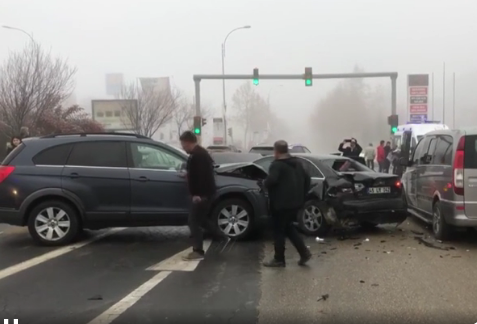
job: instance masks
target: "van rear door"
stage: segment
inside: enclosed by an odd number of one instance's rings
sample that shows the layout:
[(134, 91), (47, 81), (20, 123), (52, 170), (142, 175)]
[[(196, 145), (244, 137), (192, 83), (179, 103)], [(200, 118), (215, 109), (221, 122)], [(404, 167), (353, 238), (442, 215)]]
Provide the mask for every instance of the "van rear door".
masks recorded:
[(468, 218), (477, 218), (477, 135), (471, 135), (465, 136), (464, 155), (464, 195), (465, 213)]

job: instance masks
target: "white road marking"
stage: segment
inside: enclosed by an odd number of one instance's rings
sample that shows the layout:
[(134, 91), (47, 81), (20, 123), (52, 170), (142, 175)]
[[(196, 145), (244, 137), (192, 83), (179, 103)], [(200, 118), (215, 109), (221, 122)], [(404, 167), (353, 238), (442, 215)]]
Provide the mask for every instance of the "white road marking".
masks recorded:
[(0, 280), (35, 266), (58, 257), (77, 249), (78, 249), (112, 234), (123, 230), (126, 228), (115, 228), (100, 234), (88, 240), (81, 242), (68, 246), (63, 247), (25, 261), (15, 265), (11, 266), (0, 271)]
[[(182, 258), (192, 251), (189, 247), (188, 249), (180, 252), (165, 260), (161, 261), (161, 262), (146, 269), (146, 270), (151, 271), (194, 271), (197, 267), (200, 261), (184, 261)], [(210, 240), (204, 242), (204, 251), (206, 252), (209, 248), (211, 244)]]
[(109, 324), (112, 322), (128, 309), (134, 305), (137, 302), (145, 295), (163, 280), (173, 272), (169, 271), (163, 271), (165, 272), (160, 272), (150, 279), (114, 305), (91, 321), (87, 324)]

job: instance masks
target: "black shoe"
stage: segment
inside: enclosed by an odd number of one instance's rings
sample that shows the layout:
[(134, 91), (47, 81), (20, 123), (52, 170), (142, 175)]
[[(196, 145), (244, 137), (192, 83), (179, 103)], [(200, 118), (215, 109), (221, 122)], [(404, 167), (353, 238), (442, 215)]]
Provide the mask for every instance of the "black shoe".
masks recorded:
[(287, 264), (283, 261), (280, 261), (275, 259), (271, 259), (271, 260), (263, 262), (263, 266), (266, 267), (285, 267), (286, 265)]
[(204, 260), (205, 256), (205, 253), (201, 251), (194, 251), (190, 253), (182, 258), (183, 261), (199, 261)]
[(305, 255), (300, 257), (300, 260), (298, 261), (298, 265), (301, 266), (307, 265), (305, 264), (311, 259), (312, 255), (308, 250)]

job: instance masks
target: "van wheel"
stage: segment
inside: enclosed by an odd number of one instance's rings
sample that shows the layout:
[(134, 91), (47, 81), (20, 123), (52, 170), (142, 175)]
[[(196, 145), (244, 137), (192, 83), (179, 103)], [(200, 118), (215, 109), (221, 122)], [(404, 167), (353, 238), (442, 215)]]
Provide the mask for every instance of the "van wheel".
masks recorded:
[(312, 236), (316, 236), (321, 237), (326, 235), (329, 231), (331, 227), (326, 221), (324, 214), (321, 209), (318, 201), (313, 199), (306, 201), (303, 209), (299, 211), (298, 218), (298, 225), (300, 230), (307, 235)]
[(439, 240), (445, 240), (449, 239), (452, 233), (452, 226), (446, 223), (441, 211), (440, 202), (438, 201), (434, 204), (433, 208), (432, 227), (435, 238)]
[(252, 232), (254, 227), (254, 220), (253, 209), (247, 201), (237, 198), (235, 198), (222, 200), (216, 205), (212, 213), (212, 218), (216, 227), (217, 225), (220, 231), (221, 231), (231, 238), (238, 240), (242, 240), (248, 238)]
[(79, 215), (71, 205), (62, 201), (56, 200), (49, 200), (39, 204), (32, 209), (28, 217), (28, 227), (30, 235), (36, 243), (46, 246), (60, 246), (69, 244), (80, 234), (81, 226), (79, 219)]

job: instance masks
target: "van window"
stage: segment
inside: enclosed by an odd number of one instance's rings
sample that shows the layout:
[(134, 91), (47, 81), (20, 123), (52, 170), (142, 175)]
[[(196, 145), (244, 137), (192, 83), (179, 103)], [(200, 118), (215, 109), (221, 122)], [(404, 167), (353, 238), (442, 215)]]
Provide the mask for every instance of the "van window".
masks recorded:
[(465, 144), (464, 151), (465, 149), (464, 160), (464, 168), (469, 169), (477, 169), (477, 135), (472, 135), (470, 136), (466, 136), (465, 139)]
[(434, 155), (437, 143), (437, 139), (436, 137), (432, 137), (429, 144), (427, 152), (427, 156), (433, 157), (432, 156)]
[(421, 141), (420, 141), (418, 147), (417, 145), (416, 150), (413, 159), (413, 163), (416, 165), (420, 165), (425, 164), (425, 158), (427, 155), (429, 148), (431, 140), (431, 138), (430, 137), (426, 137)]
[(441, 165), (451, 165), (452, 163), (453, 140), (451, 136), (439, 136), (437, 140), (437, 142), (433, 156), (432, 160), (432, 164)]

